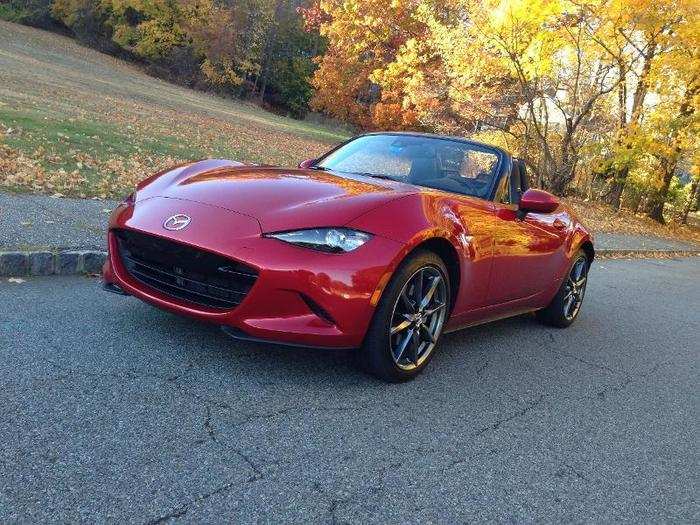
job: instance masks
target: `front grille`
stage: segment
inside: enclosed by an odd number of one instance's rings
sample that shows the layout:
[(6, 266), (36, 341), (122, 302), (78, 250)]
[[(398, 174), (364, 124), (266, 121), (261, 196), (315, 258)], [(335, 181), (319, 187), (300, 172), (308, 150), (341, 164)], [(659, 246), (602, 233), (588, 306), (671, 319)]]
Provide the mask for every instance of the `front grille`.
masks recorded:
[(219, 255), (155, 236), (129, 230), (115, 230), (115, 234), (122, 263), (130, 276), (142, 283), (169, 296), (195, 304), (218, 309), (231, 309), (241, 303), (254, 284), (258, 275), (256, 270), (246, 265)]

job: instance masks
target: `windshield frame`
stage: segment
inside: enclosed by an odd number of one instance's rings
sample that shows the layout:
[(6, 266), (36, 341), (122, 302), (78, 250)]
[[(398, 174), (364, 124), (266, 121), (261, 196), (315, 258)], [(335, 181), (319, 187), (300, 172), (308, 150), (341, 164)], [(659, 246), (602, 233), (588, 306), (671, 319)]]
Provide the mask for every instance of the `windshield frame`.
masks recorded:
[(413, 185), (420, 188), (437, 191), (442, 191), (455, 195), (489, 201), (493, 201), (498, 186), (504, 174), (509, 172), (510, 162), (510, 155), (504, 150), (498, 147), (460, 137), (416, 132), (371, 132), (354, 136), (332, 148), (316, 159), (310, 167), (322, 168), (340, 176), (347, 174), (365, 176), (369, 175), (344, 172), (319, 166), (330, 155), (354, 141), (361, 138), (371, 136), (410, 136), (432, 140), (450, 141), (468, 145), (479, 151), (495, 154), (498, 159), (498, 163), (494, 170), (494, 174), (488, 191), (485, 197), (424, 186), (404, 181), (397, 178), (386, 177), (400, 183)]

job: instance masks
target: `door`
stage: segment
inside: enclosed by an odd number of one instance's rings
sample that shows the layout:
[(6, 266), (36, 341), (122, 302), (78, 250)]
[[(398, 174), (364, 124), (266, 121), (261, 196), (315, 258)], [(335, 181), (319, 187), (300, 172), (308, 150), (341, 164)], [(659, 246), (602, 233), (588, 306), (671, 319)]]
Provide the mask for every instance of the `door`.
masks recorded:
[(571, 221), (567, 212), (558, 210), (551, 214), (529, 213), (523, 217), (518, 211), (519, 198), (527, 184), (522, 161), (514, 160), (512, 172), (500, 181), (495, 198), (494, 223), (494, 240), (493, 263), (488, 294), (488, 304), (493, 305), (530, 297), (535, 301), (538, 294), (550, 289), (564, 255), (564, 243)]

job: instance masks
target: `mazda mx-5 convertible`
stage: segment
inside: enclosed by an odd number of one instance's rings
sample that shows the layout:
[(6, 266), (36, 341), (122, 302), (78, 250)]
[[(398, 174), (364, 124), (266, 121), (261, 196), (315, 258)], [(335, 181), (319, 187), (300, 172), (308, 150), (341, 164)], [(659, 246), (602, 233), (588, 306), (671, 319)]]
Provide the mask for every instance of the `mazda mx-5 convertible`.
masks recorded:
[(458, 138), (412, 133), (372, 133), (353, 138), (319, 158), (302, 162), (296, 169), (249, 165), (227, 160), (206, 160), (179, 166), (146, 179), (112, 214), (108, 233), (109, 255), (103, 271), (105, 288), (114, 292), (132, 295), (160, 308), (219, 325), (235, 338), (300, 346), (356, 349), (359, 360), (367, 371), (391, 381), (410, 379), (424, 369), (434, 355), (442, 333), (530, 311), (550, 326), (567, 327), (579, 314), (594, 252), (591, 236), (567, 207), (545, 192), (529, 188), (524, 163), (498, 148)]

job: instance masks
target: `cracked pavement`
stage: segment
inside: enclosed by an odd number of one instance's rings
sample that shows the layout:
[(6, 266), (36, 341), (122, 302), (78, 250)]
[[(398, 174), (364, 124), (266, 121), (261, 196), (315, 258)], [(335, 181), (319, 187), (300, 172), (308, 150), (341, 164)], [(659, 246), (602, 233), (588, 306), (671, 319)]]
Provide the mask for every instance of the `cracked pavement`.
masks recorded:
[(0, 281), (0, 522), (309, 522), (320, 523), (497, 521), (502, 522), (698, 522), (698, 311), (700, 292), (700, 258), (673, 260), (611, 260), (595, 263), (581, 316), (569, 330), (546, 329), (527, 315), (447, 335), (426, 374), (407, 384), (388, 386), (354, 369), (348, 353), (271, 347), (232, 341), (217, 328), (162, 312), (135, 300), (102, 292), (97, 281), (85, 278), (37, 278), (18, 284)]

